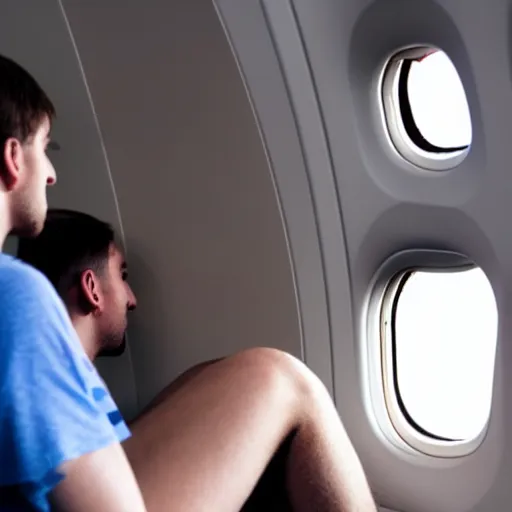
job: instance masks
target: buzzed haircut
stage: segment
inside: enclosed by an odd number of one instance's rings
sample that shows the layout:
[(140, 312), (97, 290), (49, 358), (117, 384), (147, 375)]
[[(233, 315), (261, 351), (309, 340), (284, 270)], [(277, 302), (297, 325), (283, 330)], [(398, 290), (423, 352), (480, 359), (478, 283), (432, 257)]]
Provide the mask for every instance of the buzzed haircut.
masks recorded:
[(21, 66), (7, 57), (0, 55), (0, 141), (2, 148), (10, 137), (14, 137), (23, 143), (34, 133), (46, 115), (51, 120), (55, 117), (55, 109), (50, 99), (32, 76)]
[(66, 304), (70, 288), (78, 284), (82, 274), (86, 269), (91, 269), (101, 276), (106, 267), (111, 244), (115, 242), (115, 233), (111, 225), (85, 213), (66, 209), (49, 209), (43, 230), (36, 238), (20, 238), (18, 248), (18, 258), (38, 269), (49, 279)]

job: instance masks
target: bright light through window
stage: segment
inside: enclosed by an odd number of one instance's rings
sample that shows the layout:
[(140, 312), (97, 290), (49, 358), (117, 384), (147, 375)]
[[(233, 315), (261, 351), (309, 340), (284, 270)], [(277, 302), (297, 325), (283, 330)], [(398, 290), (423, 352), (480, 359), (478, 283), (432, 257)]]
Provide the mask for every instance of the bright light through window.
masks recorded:
[(444, 273), (421, 271), (415, 272), (407, 279), (396, 300), (394, 327), (398, 392), (404, 407), (414, 423), (432, 435), (453, 440), (468, 440), (476, 438), (482, 431), (488, 419), (491, 403), (498, 316), (496, 304), (492, 288), (484, 273), (478, 268), (466, 271)]
[(409, 72), (407, 87), (409, 103), (416, 126), (423, 137), (431, 144), (440, 148), (451, 148), (471, 145), (472, 132), (470, 114), (463, 85), (456, 69), (447, 55), (441, 51), (437, 51), (420, 60), (412, 61)]
[[(390, 418), (401, 436), (414, 446), (412, 426), (418, 434), (441, 440), (472, 441), (481, 434), (488, 420), (491, 406), (498, 319), (497, 308), (492, 288), (484, 273), (478, 268), (461, 271), (434, 272), (426, 269), (397, 277), (389, 288), (391, 295), (384, 301), (385, 363), (383, 367)], [(456, 69), (448, 56), (436, 48), (421, 47), (404, 50), (396, 55), (387, 63), (382, 84), (382, 103), (390, 141), (401, 156), (420, 169), (431, 171), (447, 171), (460, 165), (468, 154), (472, 139), (471, 117), (463, 85)], [(417, 438), (422, 448), (426, 450), (425, 438)]]
[(470, 112), (463, 84), (455, 67), (449, 57), (443, 51), (433, 48), (424, 47), (405, 50), (395, 56), (387, 63), (382, 84), (382, 102), (388, 134), (395, 150), (404, 158), (414, 165), (424, 170), (441, 171), (452, 169), (461, 164), (469, 153), (472, 140), (472, 129)]

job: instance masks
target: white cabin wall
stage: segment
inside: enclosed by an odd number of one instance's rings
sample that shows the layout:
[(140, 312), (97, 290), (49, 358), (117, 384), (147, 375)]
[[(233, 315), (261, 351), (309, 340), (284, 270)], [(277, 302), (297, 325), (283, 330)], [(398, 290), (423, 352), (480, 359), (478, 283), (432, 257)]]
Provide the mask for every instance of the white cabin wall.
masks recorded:
[[(509, 140), (511, 115), (510, 58), (511, 9), (508, 2), (497, 0), (490, 6), (477, 1), (439, 3), (429, 0), (374, 2), (363, 0), (215, 0), (251, 95), (271, 158), (283, 203), (291, 253), (316, 255), (309, 259), (295, 259), (295, 277), (300, 300), (306, 360), (320, 375), (328, 375), (327, 360), (333, 365), (333, 389), (337, 407), (363, 463), (378, 501), (390, 508), (412, 512), (483, 512), (506, 509), (510, 498), (510, 439), (506, 434), (512, 421), (512, 410), (505, 399), (511, 355), (508, 341), (512, 250), (508, 233), (510, 201)], [(379, 410), (376, 404), (384, 388), (368, 389), (382, 371), (379, 329), (367, 329), (380, 318), (367, 307), (380, 265), (391, 255), (408, 248), (414, 255), (404, 266), (430, 265), (432, 261), (418, 263), (421, 249), (458, 251), (482, 267), (492, 282), (500, 316), (492, 411), (485, 438), (476, 451), (461, 457), (430, 456), (412, 448), (393, 431), (382, 426), (390, 420), (385, 407)], [(397, 154), (388, 140), (380, 109), (381, 91), (379, 81), (388, 58), (404, 47), (429, 43), (447, 51), (460, 73), (466, 92), (473, 122), (473, 142), (467, 158), (458, 167), (447, 173), (422, 172)], [(307, 180), (300, 171), (291, 176), (286, 158), (295, 153), (298, 136)], [(323, 288), (327, 304), (310, 300), (316, 287)], [(308, 188), (312, 197), (295, 208), (302, 189)], [(293, 122), (286, 123), (285, 100)], [(309, 230), (311, 217), (315, 220), (316, 230)]]
[(211, 0), (135, 1), (120, 8), (118, 1), (80, 2), (63, 1), (96, 109), (113, 177), (126, 239), (130, 279), (140, 303), (131, 318), (129, 335), (140, 406), (144, 405), (154, 394), (190, 365), (249, 347), (263, 345), (278, 347), (302, 357), (301, 339), (294, 284), (285, 234), (272, 178), (260, 134), (237, 66)]

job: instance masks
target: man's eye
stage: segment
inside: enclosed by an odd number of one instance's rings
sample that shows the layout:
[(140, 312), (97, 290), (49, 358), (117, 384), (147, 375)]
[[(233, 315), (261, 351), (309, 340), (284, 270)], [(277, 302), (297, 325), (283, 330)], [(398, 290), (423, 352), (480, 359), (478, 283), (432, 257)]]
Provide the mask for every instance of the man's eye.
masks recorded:
[(123, 272), (122, 275), (122, 279), (126, 281), (128, 278), (128, 274), (127, 272)]

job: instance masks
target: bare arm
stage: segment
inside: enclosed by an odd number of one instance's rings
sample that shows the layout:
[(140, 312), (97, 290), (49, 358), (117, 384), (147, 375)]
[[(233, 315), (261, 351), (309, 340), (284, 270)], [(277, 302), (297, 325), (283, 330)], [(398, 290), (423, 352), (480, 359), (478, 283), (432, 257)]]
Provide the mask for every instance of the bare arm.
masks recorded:
[(119, 444), (114, 444), (100, 450), (87, 454), (63, 464), (58, 470), (66, 476), (55, 488), (51, 493), (50, 500), (53, 509), (60, 512), (145, 512), (146, 508), (138, 485), (124, 452)]

